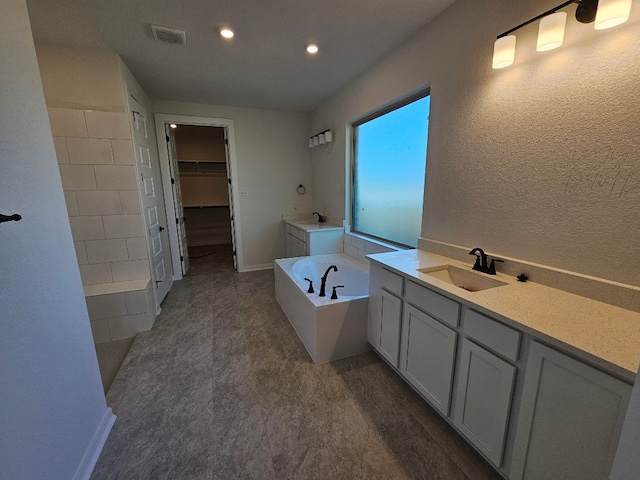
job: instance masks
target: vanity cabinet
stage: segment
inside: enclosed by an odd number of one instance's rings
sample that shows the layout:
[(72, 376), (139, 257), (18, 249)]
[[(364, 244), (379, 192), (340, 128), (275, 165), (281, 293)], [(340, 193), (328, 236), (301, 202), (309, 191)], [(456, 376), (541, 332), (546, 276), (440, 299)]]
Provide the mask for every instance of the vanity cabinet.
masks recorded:
[(510, 415), (516, 371), (516, 367), (510, 364), (488, 350), (465, 338), (462, 342), (459, 376), (456, 392), (456, 408), (453, 420), (454, 424), (476, 448), (486, 455), (496, 465), (501, 467)]
[(402, 319), (402, 309), (403, 303), (400, 297), (403, 291), (404, 279), (400, 276), (383, 268), (373, 262), (370, 266), (370, 305), (367, 338), (370, 344), (392, 365), (397, 369), (399, 365), (399, 358), (400, 338)]
[(603, 480), (609, 476), (632, 387), (612, 376), (556, 350), (536, 342), (531, 343), (523, 390), (523, 394), (517, 430), (510, 478), (514, 480), (537, 480), (561, 478), (565, 480)]
[(414, 386), (429, 402), (445, 416), (449, 414), (451, 393), (454, 373), (457, 332), (425, 313), (410, 305), (405, 305), (402, 333), (402, 349), (400, 370), (410, 384)]
[(343, 241), (343, 229), (336, 227), (330, 227), (308, 231), (285, 222), (285, 237), (286, 257), (289, 258), (293, 257), (315, 255), (335, 253), (342, 253), (343, 249), (342, 245)]
[(399, 363), (399, 352), (400, 336), (402, 316), (402, 302), (398, 297), (382, 290), (380, 302), (380, 329), (378, 350), (386, 359), (389, 363), (398, 369)]

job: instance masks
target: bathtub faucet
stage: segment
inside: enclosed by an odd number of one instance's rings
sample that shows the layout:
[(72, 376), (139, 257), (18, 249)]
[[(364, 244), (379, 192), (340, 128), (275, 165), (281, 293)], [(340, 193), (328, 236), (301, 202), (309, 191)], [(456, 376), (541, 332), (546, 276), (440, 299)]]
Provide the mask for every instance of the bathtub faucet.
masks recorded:
[(326, 285), (327, 277), (330, 271), (333, 269), (333, 271), (337, 272), (338, 270), (337, 266), (333, 265), (332, 265), (330, 266), (329, 266), (325, 273), (321, 278), (321, 284), (319, 296), (321, 297), (325, 297), (326, 295), (325, 291)]

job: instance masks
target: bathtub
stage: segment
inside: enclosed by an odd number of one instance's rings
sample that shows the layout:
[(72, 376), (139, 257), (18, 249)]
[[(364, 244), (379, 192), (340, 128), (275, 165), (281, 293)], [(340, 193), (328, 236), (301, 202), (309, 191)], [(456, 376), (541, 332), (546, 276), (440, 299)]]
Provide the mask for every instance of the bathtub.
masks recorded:
[[(331, 254), (275, 260), (274, 270), (276, 298), (315, 363), (323, 363), (361, 353), (370, 349), (367, 338), (369, 267), (367, 263), (361, 262), (343, 254)], [(330, 265), (337, 265), (338, 271), (329, 273), (326, 285), (326, 297), (319, 297), (321, 278)], [(345, 285), (337, 290), (338, 300), (330, 300), (333, 285)], [(312, 279), (315, 293), (311, 294), (307, 293), (308, 285), (304, 277)]]

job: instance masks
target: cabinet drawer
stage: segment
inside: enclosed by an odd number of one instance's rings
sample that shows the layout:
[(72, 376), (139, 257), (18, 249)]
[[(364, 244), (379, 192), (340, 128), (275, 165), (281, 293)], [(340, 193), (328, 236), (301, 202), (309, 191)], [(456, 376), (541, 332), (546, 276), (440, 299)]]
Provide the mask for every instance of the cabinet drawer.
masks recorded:
[(405, 297), (407, 301), (437, 319), (453, 327), (458, 327), (459, 321), (459, 314), (460, 304), (426, 288), (412, 282), (407, 282)]
[(291, 228), (292, 232), (292, 235), (301, 240), (305, 241), (306, 232), (300, 229), (293, 227)]
[(380, 275), (380, 283), (381, 287), (388, 291), (397, 295), (401, 296), (403, 292), (403, 284), (404, 280), (401, 276), (391, 272), (383, 268)]
[(471, 338), (509, 359), (514, 361), (518, 360), (521, 333), (517, 331), (481, 314), (471, 310), (465, 310), (464, 332), (466, 336)]

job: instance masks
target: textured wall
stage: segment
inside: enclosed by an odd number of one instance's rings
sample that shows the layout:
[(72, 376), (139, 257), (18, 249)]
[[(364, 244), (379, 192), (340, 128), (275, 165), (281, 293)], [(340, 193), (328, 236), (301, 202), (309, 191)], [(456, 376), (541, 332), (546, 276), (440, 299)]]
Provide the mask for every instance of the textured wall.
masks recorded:
[(630, 22), (611, 30), (595, 31), (592, 26), (579, 24), (573, 16), (574, 6), (566, 8), (569, 13), (564, 46), (544, 54), (535, 52), (536, 24), (517, 31), (516, 64), (500, 72), (490, 69), (494, 36), (556, 4), (552, 1), (484, 1), (481, 9), (471, 0), (460, 0), (386, 58), (331, 99), (312, 115), (312, 132), (324, 128), (337, 129), (336, 142), (330, 151), (312, 152), (314, 181), (314, 205), (333, 217), (344, 215), (345, 125), (391, 101), (421, 87), (431, 85), (432, 99), (422, 236), (464, 246), (481, 246), (494, 253), (640, 286), (640, 257), (633, 251), (640, 234), (640, 98), (640, 2), (634, 2)]

